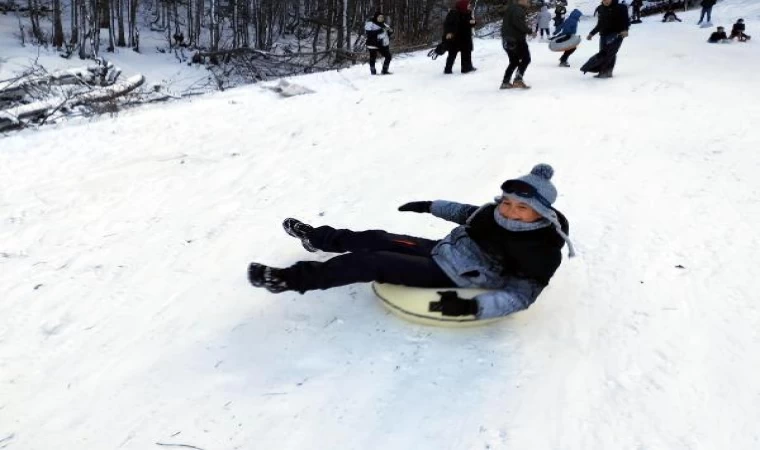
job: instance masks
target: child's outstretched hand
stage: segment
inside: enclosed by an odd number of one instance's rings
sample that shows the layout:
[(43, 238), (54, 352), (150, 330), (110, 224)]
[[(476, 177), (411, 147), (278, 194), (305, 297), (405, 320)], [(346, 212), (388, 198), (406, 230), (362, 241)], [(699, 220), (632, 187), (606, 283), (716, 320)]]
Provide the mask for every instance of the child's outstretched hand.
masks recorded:
[(415, 202), (410, 202), (403, 205), (398, 208), (399, 211), (409, 211), (419, 213), (429, 213), (432, 205), (432, 201), (413, 201)]

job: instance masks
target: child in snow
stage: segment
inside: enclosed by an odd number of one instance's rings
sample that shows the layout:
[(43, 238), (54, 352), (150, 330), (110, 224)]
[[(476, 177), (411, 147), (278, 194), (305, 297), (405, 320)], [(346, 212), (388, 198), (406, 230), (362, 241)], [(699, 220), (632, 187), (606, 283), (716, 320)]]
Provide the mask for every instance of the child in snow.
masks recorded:
[(540, 37), (543, 38), (545, 33), (547, 38), (550, 36), (550, 30), (551, 14), (546, 6), (542, 6), (538, 16), (536, 28), (537, 34), (540, 29)]
[(728, 36), (726, 35), (724, 27), (720, 26), (718, 26), (716, 31), (712, 33), (708, 40), (709, 43), (720, 43), (726, 41), (728, 41)]
[(675, 21), (682, 22), (682, 21), (675, 13), (673, 9), (673, 6), (669, 4), (663, 17), (662, 22), (671, 22)]
[(385, 19), (384, 14), (378, 11), (373, 16), (365, 25), (366, 39), (366, 47), (369, 52), (370, 56), (369, 60), (371, 75), (377, 75), (375, 64), (379, 52), (384, 58), (381, 74), (390, 76), (389, 67), (392, 57), (389, 49), (390, 43), (390, 37), (394, 31), (390, 27), (385, 24)]
[(745, 34), (745, 25), (743, 19), (738, 19), (738, 21), (733, 25), (731, 34), (730, 39), (737, 38), (740, 42), (744, 42), (750, 39), (750, 36)]
[[(574, 9), (563, 23), (561, 27), (555, 35), (551, 39), (558, 43), (566, 41), (576, 35), (577, 31), (578, 23), (582, 15), (581, 11), (577, 9)], [(570, 67), (568, 60), (569, 56), (573, 54), (576, 51), (576, 47), (563, 52), (562, 56), (560, 58), (559, 67)]]
[(310, 290), (324, 289), (356, 283), (373, 281), (428, 288), (484, 288), (492, 291), (477, 295), (473, 300), (460, 299), (455, 291), (440, 292), (442, 312), (446, 316), (476, 315), (480, 319), (503, 316), (528, 308), (547, 285), (562, 261), (561, 249), (566, 242), (572, 257), (574, 252), (568, 236), (568, 221), (553, 205), (558, 193), (551, 181), (553, 170), (549, 165), (539, 164), (527, 175), (505, 181), (501, 187), (502, 193), (495, 201), (479, 207), (447, 201), (415, 201), (402, 205), (398, 210), (432, 214), (460, 225), (442, 239), (437, 241), (411, 236), (391, 234), (382, 230), (374, 230), (358, 232), (326, 226), (315, 227), (291, 218), (284, 220), (283, 226), (288, 234), (299, 239), (307, 250), (313, 252), (318, 250), (342, 254), (323, 262), (302, 261), (282, 270), (253, 262), (248, 267), (248, 279), (253, 286), (265, 288), (271, 292), (296, 291), (302, 293)]

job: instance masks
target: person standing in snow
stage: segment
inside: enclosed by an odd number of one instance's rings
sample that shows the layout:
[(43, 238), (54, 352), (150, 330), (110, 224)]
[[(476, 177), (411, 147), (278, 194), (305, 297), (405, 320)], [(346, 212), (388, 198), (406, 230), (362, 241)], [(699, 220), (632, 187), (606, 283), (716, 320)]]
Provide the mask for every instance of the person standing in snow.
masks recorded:
[(706, 22), (711, 23), (711, 14), (713, 6), (716, 4), (716, 0), (702, 0), (701, 5), (702, 8), (700, 18), (698, 22), (698, 25), (702, 24), (705, 18), (707, 19)]
[(565, 19), (565, 15), (567, 11), (566, 7), (562, 3), (558, 3), (555, 9), (555, 14), (553, 19), (554, 23), (554, 33), (556, 34), (559, 30), (562, 24)]
[[(529, 0), (516, 0), (516, 2), (509, 5), (504, 13), (502, 25), (502, 41), (503, 47), (507, 54), (509, 59), (509, 64), (505, 71), (503, 80), (500, 89), (508, 89), (517, 88), (527, 89), (531, 88), (523, 82), (523, 77), (531, 61), (530, 51), (525, 37), (533, 32), (526, 22), (526, 15)], [(516, 72), (513, 82), (511, 76)]]
[(551, 19), (551, 14), (546, 6), (542, 6), (542, 7), (538, 15), (536, 26), (536, 33), (540, 32), (540, 37), (543, 38), (545, 32), (547, 39), (550, 35), (550, 30), (549, 30)]
[[(566, 41), (576, 35), (579, 21), (582, 15), (581, 11), (577, 9), (574, 9), (563, 23), (561, 27), (551, 39), (558, 43)], [(559, 67), (570, 67), (568, 60), (570, 56), (578, 49), (574, 47), (563, 52), (562, 56), (560, 58)]]
[(386, 75), (390, 75), (389, 67), (392, 57), (389, 47), (390, 45), (390, 35), (394, 32), (385, 22), (385, 15), (381, 12), (377, 11), (370, 20), (366, 22), (365, 26), (366, 38), (366, 48), (368, 49), (370, 58), (369, 62), (371, 74), (375, 75), (377, 74), (375, 65), (378, 53), (383, 56), (384, 60), (381, 74)]
[(729, 38), (732, 39), (737, 38), (741, 42), (745, 42), (751, 38), (745, 34), (746, 26), (745, 28), (744, 20), (740, 18), (737, 22), (733, 25), (731, 34)]
[(588, 40), (592, 40), (594, 35), (600, 33), (600, 50), (597, 56), (602, 63), (599, 72), (595, 77), (598, 78), (611, 78), (616, 62), (616, 57), (624, 38), (628, 37), (629, 23), (628, 11), (626, 7), (619, 4), (617, 0), (602, 0), (598, 21), (597, 25), (593, 28), (587, 37)]
[(643, 5), (643, 0), (633, 0), (631, 4), (632, 14), (632, 21), (635, 22), (640, 22), (641, 20), (641, 9)]
[(575, 256), (568, 236), (569, 226), (566, 217), (552, 206), (557, 197), (557, 191), (551, 180), (554, 171), (550, 165), (538, 164), (527, 175), (505, 181), (501, 186), (501, 193), (495, 200), (480, 207), (447, 201), (414, 201), (398, 207), (399, 211), (427, 213), (459, 225), (440, 241), (374, 230), (357, 232), (328, 226), (315, 227), (292, 218), (286, 219), (282, 225), (288, 234), (299, 239), (307, 250), (343, 253), (324, 262), (302, 261), (282, 270), (254, 262), (248, 266), (248, 279), (253, 286), (265, 288), (271, 292), (323, 290), (355, 283), (373, 281), (425, 288), (480, 288), (492, 290), (469, 300), (461, 299), (454, 290), (439, 292), (441, 299), (435, 306), (445, 316), (475, 315), (479, 319), (503, 316), (528, 308), (548, 284), (562, 260), (561, 249), (567, 242), (570, 256)]
[(473, 18), (469, 0), (457, 0), (454, 8), (450, 10), (445, 19), (444, 24), (444, 38), (448, 51), (444, 73), (451, 74), (458, 53), (461, 53), (461, 73), (468, 73), (477, 70), (472, 63), (472, 52), (474, 48), (472, 36), (472, 30), (476, 22)]

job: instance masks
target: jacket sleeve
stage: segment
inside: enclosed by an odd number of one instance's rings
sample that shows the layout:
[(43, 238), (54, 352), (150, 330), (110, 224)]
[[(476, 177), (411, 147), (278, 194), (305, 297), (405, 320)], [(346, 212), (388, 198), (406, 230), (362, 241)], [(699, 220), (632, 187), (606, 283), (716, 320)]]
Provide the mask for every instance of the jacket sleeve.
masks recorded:
[(456, 31), (457, 25), (457, 19), (455, 11), (450, 11), (447, 15), (444, 22), (444, 34), (452, 33), (453, 35)]
[(534, 302), (543, 289), (539, 283), (531, 279), (523, 278), (511, 278), (508, 287), (502, 290), (487, 292), (474, 297), (478, 304), (478, 312), (476, 317), (479, 319), (486, 319), (504, 316), (526, 309)]
[(432, 202), (430, 213), (439, 218), (453, 222), (461, 225), (465, 224), (467, 220), (479, 207), (476, 206), (441, 200), (437, 200)]

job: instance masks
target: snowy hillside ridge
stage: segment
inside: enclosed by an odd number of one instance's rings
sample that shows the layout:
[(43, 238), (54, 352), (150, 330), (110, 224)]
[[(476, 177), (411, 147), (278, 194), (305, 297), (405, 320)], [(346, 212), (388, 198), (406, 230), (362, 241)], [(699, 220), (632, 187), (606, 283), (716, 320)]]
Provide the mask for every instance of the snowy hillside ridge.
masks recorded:
[[(613, 79), (597, 80), (577, 69), (598, 50), (598, 41), (583, 42), (563, 69), (545, 41), (531, 40), (532, 62), (525, 76), (531, 91), (498, 90), (508, 61), (499, 39), (475, 40), (475, 73), (444, 75), (442, 58), (432, 62), (423, 52), (392, 61), (393, 76), (372, 77), (367, 66), (287, 78), (287, 85), (263, 83), (169, 104), (156, 104), (119, 114), (0, 136), (0, 446), (3, 450), (196, 448), (206, 450), (292, 449), (621, 450), (758, 450), (760, 407), (760, 309), (757, 301), (760, 207), (758, 108), (760, 48), (755, 42), (709, 45), (696, 11), (681, 14), (684, 23), (661, 23), (656, 16), (634, 27), (622, 47)], [(555, 206), (566, 215), (580, 257), (566, 260), (530, 309), (486, 327), (455, 330), (414, 325), (387, 313), (366, 283), (310, 293), (273, 295), (248, 285), (245, 270), (252, 260), (283, 268), (300, 260), (326, 260), (332, 254), (310, 253), (281, 229), (282, 219), (293, 216), (314, 225), (383, 230), (439, 240), (456, 226), (428, 215), (398, 212), (398, 206), (410, 201), (443, 199), (478, 205), (492, 200), (505, 180), (524, 174), (540, 161), (552, 164), (558, 196)], [(747, 2), (727, 0), (716, 6), (713, 22), (730, 24), (741, 12), (752, 35), (760, 24)], [(314, 92), (285, 98), (267, 87), (288, 93), (297, 85)], [(128, 61), (121, 52), (123, 74), (146, 73)], [(593, 20), (580, 22), (579, 34), (589, 33)]]

